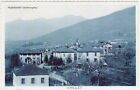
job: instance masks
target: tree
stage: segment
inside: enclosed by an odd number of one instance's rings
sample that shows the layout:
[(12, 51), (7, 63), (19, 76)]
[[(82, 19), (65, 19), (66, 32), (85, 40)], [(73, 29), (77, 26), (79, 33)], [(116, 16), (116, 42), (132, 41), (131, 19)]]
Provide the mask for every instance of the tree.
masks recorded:
[(54, 64), (55, 66), (59, 66), (64, 64), (62, 58), (57, 58), (55, 59), (54, 60)]
[(96, 76), (92, 76), (94, 77), (91, 77), (90, 81), (92, 84), (92, 85), (96, 83), (97, 83), (98, 79), (98, 77)]
[(48, 64), (51, 65), (59, 66), (64, 64), (63, 60), (62, 59), (62, 58), (53, 57), (53, 58), (48, 61)]
[(72, 60), (69, 56), (67, 59), (67, 62), (68, 64), (72, 62)]
[(126, 61), (125, 65), (128, 66), (130, 61), (135, 55), (135, 51), (131, 48), (127, 48), (124, 52), (124, 57)]
[(47, 63), (48, 63), (48, 55), (46, 55), (44, 59), (44, 62)]
[(53, 60), (54, 56), (53, 58), (53, 52), (50, 56), (49, 60)]
[(100, 76), (99, 79), (100, 83), (99, 81), (99, 86), (107, 86), (112, 82), (110, 81), (104, 76)]
[(11, 62), (12, 66), (12, 68), (21, 66), (21, 62), (19, 58), (19, 55), (17, 54), (12, 54), (11, 57), (12, 64)]

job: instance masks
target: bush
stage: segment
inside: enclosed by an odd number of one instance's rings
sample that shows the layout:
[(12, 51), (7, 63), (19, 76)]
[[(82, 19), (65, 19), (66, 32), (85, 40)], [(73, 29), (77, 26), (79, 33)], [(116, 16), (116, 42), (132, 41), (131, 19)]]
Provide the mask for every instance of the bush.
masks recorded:
[(44, 59), (44, 62), (47, 63), (48, 63), (48, 56), (46, 55)]
[(19, 60), (19, 55), (17, 54), (12, 54), (11, 57), (12, 64), (11, 62), (12, 66), (11, 64), (12, 68), (16, 67), (20, 67), (22, 65), (20, 59)]
[(48, 61), (48, 64), (51, 65), (59, 66), (64, 64), (63, 60), (62, 59), (62, 58), (53, 57), (53, 58)]
[(112, 82), (110, 81), (106, 78), (107, 77), (102, 76), (100, 77), (99, 78), (99, 86), (107, 86)]
[(69, 56), (67, 59), (67, 62), (68, 64), (72, 62), (72, 60)]
[(98, 79), (98, 77), (96, 76), (92, 76), (94, 77), (91, 77), (90, 81), (92, 84), (92, 85), (96, 83), (97, 83)]

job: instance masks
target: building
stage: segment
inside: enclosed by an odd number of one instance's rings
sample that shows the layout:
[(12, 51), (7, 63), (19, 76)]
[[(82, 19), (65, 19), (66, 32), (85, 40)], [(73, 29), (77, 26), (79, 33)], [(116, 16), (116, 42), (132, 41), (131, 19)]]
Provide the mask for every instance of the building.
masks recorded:
[(65, 63), (67, 63), (68, 58), (69, 59), (73, 60), (70, 62), (74, 62), (72, 61), (77, 60), (77, 52), (75, 50), (65, 47), (61, 47), (63, 48), (59, 48), (57, 49), (52, 52), (54, 58), (55, 57), (62, 58)]
[(94, 62), (98, 62), (100, 59), (101, 54), (101, 50), (97, 48), (95, 48), (91, 46), (84, 46), (86, 47), (79, 48), (76, 50), (75, 50), (68, 48), (64, 47), (66, 48), (60, 48), (54, 51), (53, 52), (53, 56), (55, 57), (62, 58), (66, 63), (69, 58), (73, 61), (71, 62), (77, 61), (82, 63), (83, 62), (87, 61)]
[(13, 85), (16, 86), (49, 86), (49, 78), (48, 71), (46, 69), (42, 69), (34, 65), (30, 64), (26, 65), (23, 66), (19, 69), (13, 71)]
[(112, 44), (111, 43), (107, 43), (103, 45), (103, 54), (107, 55), (105, 54), (111, 54), (112, 48)]
[(20, 61), (24, 64), (32, 64), (41, 65), (39, 64), (43, 63), (45, 55), (43, 53), (39, 52), (22, 52), (24, 53), (20, 53), (19, 56)]
[(77, 60), (78, 60), (80, 64), (81, 61), (81, 63), (86, 61), (87, 63), (87, 61), (93, 63), (98, 63), (100, 60), (101, 54), (101, 50), (99, 48), (95, 48), (91, 46), (86, 46), (77, 50), (78, 54), (77, 52)]

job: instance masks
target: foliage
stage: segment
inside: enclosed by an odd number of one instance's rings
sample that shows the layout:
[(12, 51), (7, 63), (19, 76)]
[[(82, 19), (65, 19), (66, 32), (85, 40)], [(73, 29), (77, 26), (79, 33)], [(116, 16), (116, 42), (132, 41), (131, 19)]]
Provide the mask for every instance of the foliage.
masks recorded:
[(44, 62), (47, 63), (48, 63), (48, 55), (46, 55), (44, 59)]
[(62, 58), (53, 57), (53, 58), (48, 61), (48, 65), (52, 65), (59, 66), (64, 64), (63, 60), (62, 59)]
[(69, 56), (67, 59), (67, 63), (71, 63), (72, 61), (72, 60)]
[(92, 76), (94, 77), (91, 77), (90, 81), (92, 84), (92, 85), (96, 83), (97, 83), (98, 79), (98, 77), (96, 76)]
[(50, 56), (49, 60), (53, 60), (54, 56), (53, 58), (53, 52)]
[(12, 68), (21, 66), (21, 62), (19, 58), (19, 55), (17, 54), (12, 54), (11, 57), (12, 64), (11, 62), (12, 66)]

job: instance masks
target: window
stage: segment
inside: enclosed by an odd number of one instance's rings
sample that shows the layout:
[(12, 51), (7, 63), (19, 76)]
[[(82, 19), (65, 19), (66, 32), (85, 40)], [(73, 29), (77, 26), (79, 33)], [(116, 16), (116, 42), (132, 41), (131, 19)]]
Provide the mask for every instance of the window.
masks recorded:
[(87, 57), (86, 61), (89, 62), (89, 59)]
[(22, 78), (21, 80), (21, 84), (25, 84), (25, 78)]
[(27, 63), (27, 59), (25, 59), (26, 64)]
[(77, 60), (77, 55), (78, 54), (74, 53), (74, 60)]
[(97, 62), (97, 58), (94, 58), (94, 62)]
[(44, 80), (46, 79), (42, 78), (41, 79), (41, 83), (44, 83)]
[(37, 61), (38, 66), (40, 63), (40, 61)]
[(35, 82), (35, 78), (31, 78), (31, 83), (34, 84)]
[(87, 51), (87, 57), (89, 55)]
[(97, 52), (95, 52), (95, 56), (97, 56)]

